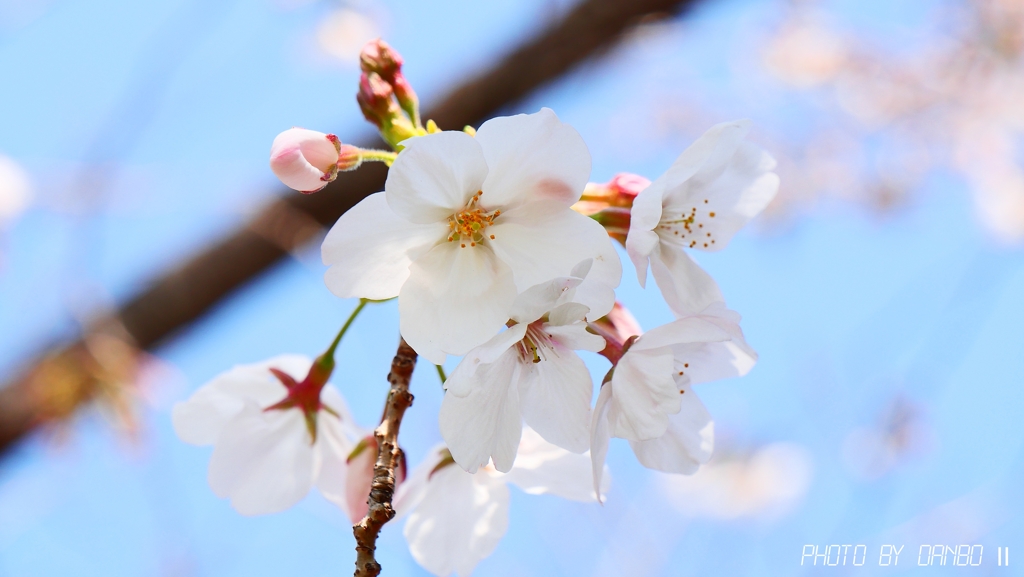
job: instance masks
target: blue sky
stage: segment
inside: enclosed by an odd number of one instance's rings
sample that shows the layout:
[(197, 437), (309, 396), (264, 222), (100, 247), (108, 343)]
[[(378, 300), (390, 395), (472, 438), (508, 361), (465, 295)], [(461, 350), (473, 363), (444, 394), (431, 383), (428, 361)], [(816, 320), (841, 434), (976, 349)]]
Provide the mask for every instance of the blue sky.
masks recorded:
[[(804, 218), (784, 227), (744, 232), (724, 251), (700, 259), (722, 288), (761, 361), (744, 379), (702, 385), (697, 391), (715, 418), (720, 448), (739, 453), (778, 441), (805, 448), (814, 472), (808, 491), (782, 518), (723, 521), (685, 516), (664, 505), (662, 476), (640, 468), (624, 442), (610, 452), (613, 488), (604, 508), (513, 492), (511, 530), (494, 555), (479, 565), (477, 575), (815, 575), (823, 570), (799, 566), (803, 544), (902, 543), (915, 555), (919, 544), (971, 539), (994, 557), (996, 547), (1021, 545), (1024, 504), (1016, 493), (1024, 473), (1024, 397), (1019, 390), (1024, 369), (1024, 256), (1018, 248), (995, 245), (975, 222), (964, 186), (949, 174), (935, 173), (908, 206), (883, 218), (840, 201), (822, 201)], [(77, 314), (131, 295), (152, 276), (238, 224), (279, 189), (265, 162), (273, 135), (293, 125), (322, 129), (352, 141), (368, 132), (355, 104), (356, 67), (317, 56), (312, 38), (331, 3), (156, 1), (34, 1), (37, 11), (0, 28), (0, 151), (25, 165), (35, 184), (34, 205), (5, 235), (0, 266), (0, 366), (7, 372), (54, 335), (74, 334)], [(169, 407), (224, 368), (286, 352), (321, 352), (355, 303), (334, 298), (323, 285), (318, 250), (313, 246), (244, 289), (156, 353), (174, 369), (152, 390), (139, 443), (127, 443), (96, 413), (83, 414), (64, 435), (34, 439), (0, 464), (0, 576), (77, 576), (346, 574), (354, 558), (351, 532), (344, 514), (315, 494), (287, 513), (259, 518), (242, 518), (205, 485), (209, 450), (179, 443), (169, 425)], [(734, 58), (752, 48), (749, 35), (778, 21), (774, 4), (713, 0), (685, 22), (651, 27), (608, 56), (525, 100), (509, 113), (549, 106), (581, 132), (593, 152), (595, 182), (624, 170), (656, 178), (697, 134), (658, 129), (653, 95), (692, 91), (680, 109), (701, 101), (708, 125), (743, 116), (771, 129), (796, 134), (808, 129), (799, 104), (752, 93)], [(568, 3), (533, 1), (355, 4), (378, 19), (386, 38), (404, 54), (410, 79), (428, 103), (464, 75), (485, 65)], [(387, 387), (384, 375), (397, 339), (397, 307), (391, 303), (368, 308), (341, 347), (335, 380), (363, 425), (374, 425)], [(897, 398), (914, 406), (929, 442), (877, 480), (858, 477), (842, 454), (852, 431), (877, 423)], [(403, 444), (414, 464), (440, 438), (435, 421), (442, 393), (434, 371), (422, 366), (411, 384), (417, 400), (403, 427)], [(848, 25), (880, 36), (905, 34), (922, 20), (926, 2), (829, 3)], [(640, 290), (627, 260), (621, 297), (647, 329), (671, 319), (655, 289)], [(379, 546), (387, 575), (425, 575), (409, 555), (398, 527), (388, 527)], [(919, 568), (901, 564), (885, 574), (950, 573), (959, 568)], [(1, 13), (34, 4), (0, 0)], [(867, 566), (840, 574), (877, 574), (882, 569)], [(596, 374), (604, 374), (603, 359), (587, 359)]]

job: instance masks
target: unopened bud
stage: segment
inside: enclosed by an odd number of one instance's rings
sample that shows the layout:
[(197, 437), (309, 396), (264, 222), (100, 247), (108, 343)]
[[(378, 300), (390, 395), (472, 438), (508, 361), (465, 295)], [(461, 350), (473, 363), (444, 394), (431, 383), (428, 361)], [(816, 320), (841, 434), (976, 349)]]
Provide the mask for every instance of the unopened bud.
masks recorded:
[(394, 76), (391, 82), (395, 96), (400, 106), (414, 122), (418, 122), (419, 108), (418, 98), (412, 87), (401, 72), (397, 72)]
[(361, 74), (359, 91), (357, 95), (357, 101), (365, 118), (382, 130), (394, 115), (398, 113), (398, 108), (392, 99), (393, 91), (391, 85), (382, 79), (377, 73), (371, 72)]
[(393, 92), (391, 85), (386, 82), (375, 72), (369, 72), (362, 75), (360, 81), (360, 89), (357, 95), (357, 100), (365, 118), (376, 126), (385, 140), (395, 148), (402, 141), (417, 135), (417, 132), (409, 118), (405, 116), (392, 98)]
[(270, 166), (275, 175), (287, 186), (304, 193), (310, 193), (318, 191), (335, 178), (338, 169), (340, 142), (335, 135), (299, 128), (293, 128), (280, 133), (273, 142), (270, 157)]
[(609, 207), (631, 208), (634, 199), (640, 192), (651, 184), (649, 180), (641, 176), (629, 173), (619, 173), (606, 183), (588, 183), (580, 200), (573, 208), (582, 214), (591, 215)]
[(630, 225), (631, 206), (637, 195), (651, 184), (649, 180), (641, 176), (629, 173), (618, 173), (607, 183), (588, 183), (581, 198), (572, 208), (579, 213), (589, 216), (601, 224), (610, 236), (624, 245)]
[(403, 58), (383, 40), (377, 39), (367, 43), (363, 48), (360, 54), (360, 65), (364, 75), (375, 75), (389, 85), (400, 107), (408, 116), (415, 126), (419, 126), (419, 105), (418, 98), (412, 87), (402, 73)]
[(393, 48), (381, 39), (369, 41), (362, 49), (360, 55), (360, 67), (364, 73), (375, 73), (390, 83), (396, 74), (400, 73), (403, 59)]
[[(651, 185), (651, 181), (642, 176), (630, 173), (619, 173), (612, 178), (606, 185), (609, 190), (622, 202), (636, 197), (642, 191)], [(630, 200), (628, 206), (632, 206), (632, 201)]]

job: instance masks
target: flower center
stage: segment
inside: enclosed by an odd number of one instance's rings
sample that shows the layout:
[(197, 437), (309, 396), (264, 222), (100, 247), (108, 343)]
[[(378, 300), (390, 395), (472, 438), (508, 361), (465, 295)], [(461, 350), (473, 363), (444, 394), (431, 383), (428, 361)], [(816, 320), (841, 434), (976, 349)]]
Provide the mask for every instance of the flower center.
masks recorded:
[[(708, 248), (715, 243), (712, 232), (703, 229), (705, 224), (701, 221), (703, 214), (698, 214), (698, 207), (693, 207), (688, 213), (684, 211), (678, 219), (662, 220), (659, 224), (658, 228), (666, 233), (670, 233), (682, 243), (690, 248), (700, 247)], [(716, 214), (713, 210), (705, 214), (709, 218), (715, 218)], [(709, 203), (705, 199), (704, 204)]]
[(552, 337), (544, 331), (543, 321), (536, 321), (528, 326), (526, 333), (523, 339), (515, 345), (521, 362), (527, 362), (538, 363), (547, 359), (548, 354), (559, 356), (553, 345)]
[(490, 212), (478, 207), (477, 204), (483, 192), (478, 191), (463, 210), (448, 217), (450, 232), (447, 238), (448, 242), (459, 242), (462, 248), (473, 247), (487, 239), (493, 240), (495, 236), (486, 232), (487, 228), (493, 224), (495, 219), (500, 215), (501, 211), (497, 210)]

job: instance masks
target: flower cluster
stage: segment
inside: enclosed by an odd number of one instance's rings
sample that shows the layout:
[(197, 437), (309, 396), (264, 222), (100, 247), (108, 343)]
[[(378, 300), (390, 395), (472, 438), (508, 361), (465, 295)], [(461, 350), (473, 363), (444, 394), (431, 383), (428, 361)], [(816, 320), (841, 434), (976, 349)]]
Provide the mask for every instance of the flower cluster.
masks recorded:
[[(398, 298), (401, 337), (421, 356), (440, 366), (450, 356), (463, 357), (445, 384), (438, 424), (444, 440), (399, 488), (393, 506), (408, 519), (404, 531), (415, 560), (437, 575), (466, 574), (495, 548), (508, 523), (508, 482), (530, 493), (549, 493), (581, 501), (600, 501), (607, 489), (605, 459), (612, 437), (626, 439), (643, 466), (671, 473), (691, 474), (710, 459), (714, 421), (692, 388), (697, 384), (747, 374), (757, 359), (715, 282), (687, 252), (725, 249), (733, 235), (768, 204), (779, 186), (771, 156), (745, 140), (749, 125), (742, 121), (715, 125), (655, 181), (623, 173), (605, 185), (589, 184), (592, 157), (579, 133), (548, 110), (485, 121), (477, 130), (443, 131), (420, 122), (417, 98), (401, 72), (402, 58), (379, 40), (363, 50), (359, 105), (396, 152), (356, 150), (359, 156), (391, 165), (383, 191), (370, 195), (340, 217), (322, 242), (326, 286), (339, 297), (372, 301)], [(316, 362), (289, 356), (234, 369), (215, 379), (174, 410), (175, 429), (186, 442), (214, 445), (209, 484), (244, 514), (284, 510), (314, 486), (358, 521), (366, 512), (378, 441), (354, 424), (339, 393), (327, 383), (338, 339)], [(337, 137), (293, 128), (276, 140), (270, 163), (285, 184), (306, 192), (349, 166)], [(643, 286), (649, 267), (676, 320), (644, 333), (615, 295), (623, 270), (614, 241), (623, 245)], [(581, 354), (602, 354), (611, 364), (594, 405), (594, 382)], [(400, 484), (405, 475), (402, 464), (393, 474)]]

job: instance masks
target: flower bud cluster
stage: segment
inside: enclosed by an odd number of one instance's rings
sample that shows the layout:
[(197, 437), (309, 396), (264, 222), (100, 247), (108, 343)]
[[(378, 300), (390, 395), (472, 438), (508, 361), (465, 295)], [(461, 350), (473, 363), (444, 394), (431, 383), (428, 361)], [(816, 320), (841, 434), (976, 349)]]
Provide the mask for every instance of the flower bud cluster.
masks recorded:
[(360, 66), (362, 71), (357, 96), (357, 101), (365, 118), (376, 126), (385, 140), (393, 147), (397, 147), (400, 142), (424, 132), (420, 121), (418, 97), (401, 71), (403, 61), (400, 55), (382, 40), (378, 39), (366, 44), (360, 54)]

